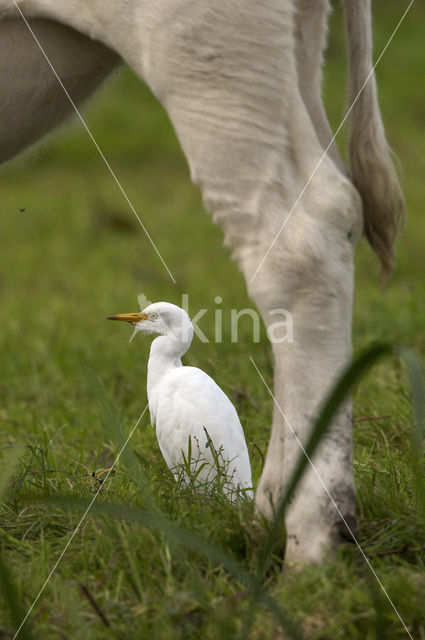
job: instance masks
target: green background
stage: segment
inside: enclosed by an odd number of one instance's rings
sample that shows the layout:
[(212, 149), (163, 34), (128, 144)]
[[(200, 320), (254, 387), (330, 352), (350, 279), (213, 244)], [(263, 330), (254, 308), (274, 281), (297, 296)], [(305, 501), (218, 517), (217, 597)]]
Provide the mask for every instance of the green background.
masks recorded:
[[(0, 335), (0, 459), (18, 455), (10, 494), (0, 511), (0, 544), (24, 609), (30, 605), (78, 521), (80, 513), (27, 504), (18, 498), (20, 489), (91, 497), (99, 483), (91, 474), (109, 467), (123, 434), (129, 432), (146, 404), (145, 381), (149, 342), (138, 336), (129, 345), (130, 327), (104, 322), (108, 314), (137, 310), (137, 294), (181, 304), (181, 293), (189, 292), (191, 310), (209, 309), (199, 324), (211, 342), (195, 340), (184, 362), (201, 367), (214, 377), (236, 405), (245, 430), (256, 484), (268, 441), (272, 403), (249, 360), (250, 354), (271, 383), (271, 352), (263, 334), (260, 344), (253, 344), (250, 319), (241, 320), (239, 343), (230, 344), (229, 310), (251, 307), (240, 272), (222, 243), (222, 234), (204, 210), (167, 117), (145, 86), (128, 69), (117, 73), (83, 111), (93, 134), (176, 279), (173, 284), (79, 121), (74, 122), (1, 170), (0, 265), (1, 330)], [(149, 529), (90, 516), (70, 546), (32, 614), (35, 637), (64, 638), (116, 638), (125, 633), (132, 638), (243, 638), (243, 619), (251, 607), (242, 586), (208, 561), (173, 548), (167, 537)], [(423, 60), (424, 5), (416, 1), (377, 68), (380, 100), (388, 137), (398, 159), (407, 205), (407, 224), (397, 250), (397, 271), (385, 292), (379, 286), (377, 261), (364, 240), (357, 251), (353, 338), (356, 352), (378, 338), (409, 346), (423, 359), (425, 351), (424, 333), (425, 157), (425, 90)], [(410, 463), (411, 408), (405, 370), (396, 358), (378, 366), (355, 389), (355, 472), (358, 486), (359, 540), (414, 637), (425, 637), (424, 517), (417, 505)], [(278, 544), (264, 586), (291, 610), (307, 638), (403, 638), (408, 636), (356, 548), (342, 551), (334, 561), (298, 573), (281, 572), (282, 544)], [(172, 519), (236, 555), (247, 568), (253, 567), (264, 542), (248, 505), (236, 509), (217, 497), (195, 499), (181, 495), (167, 471), (146, 413), (131, 441), (143, 477), (158, 503)], [(332, 18), (323, 94), (334, 130), (340, 121), (345, 107), (345, 40), (339, 5)], [(374, 3), (375, 55), (382, 50), (408, 3), (389, 0)], [(110, 499), (138, 505), (142, 492), (124, 459), (107, 487)], [(253, 623), (251, 638), (280, 638), (276, 621), (260, 606)], [(112, 625), (106, 628), (77, 584), (86, 585)], [(223, 343), (214, 343), (214, 309), (223, 309)], [(4, 607), (0, 606), (0, 637), (15, 628)], [(337, 139), (344, 150), (346, 130)]]

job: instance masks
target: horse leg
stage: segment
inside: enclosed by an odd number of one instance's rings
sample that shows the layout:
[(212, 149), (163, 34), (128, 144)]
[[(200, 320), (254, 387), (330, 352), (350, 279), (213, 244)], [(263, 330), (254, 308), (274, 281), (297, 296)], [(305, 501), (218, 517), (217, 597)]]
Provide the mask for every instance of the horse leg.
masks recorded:
[[(271, 438), (264, 470), (256, 496), (258, 509), (271, 518), (300, 454), (299, 441), (305, 445), (321, 403), (351, 355), (351, 317), (353, 286), (353, 252), (362, 227), (361, 204), (356, 190), (331, 158), (325, 156), (280, 234), (281, 226), (323, 156), (323, 146), (299, 88), (294, 3), (243, 1), (243, 12), (238, 3), (220, 3), (219, 7), (198, 0), (181, 2), (175, 10), (169, 2), (149, 20), (149, 11), (144, 15), (145, 39), (140, 45), (140, 63), (134, 67), (146, 80), (167, 109), (187, 157), (193, 180), (200, 185), (207, 208), (221, 226), (247, 281), (248, 289), (269, 328), (276, 319), (272, 311), (284, 308), (293, 314), (294, 342), (277, 341), (272, 345), (275, 362), (274, 394), (276, 399)], [(353, 528), (355, 499), (352, 471), (352, 426), (350, 406), (346, 401), (313, 459), (316, 472), (310, 467), (291, 502), (286, 517), (288, 540), (286, 555), (287, 562), (320, 561), (328, 549), (335, 548), (345, 531), (336, 507)], [(272, 243), (274, 247), (262, 262)]]

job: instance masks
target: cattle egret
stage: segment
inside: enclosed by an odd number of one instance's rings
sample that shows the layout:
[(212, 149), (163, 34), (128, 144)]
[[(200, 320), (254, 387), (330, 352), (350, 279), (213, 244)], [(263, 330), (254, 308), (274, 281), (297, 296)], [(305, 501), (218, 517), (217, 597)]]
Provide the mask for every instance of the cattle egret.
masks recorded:
[(129, 322), (144, 335), (159, 334), (152, 342), (148, 364), (147, 391), (152, 426), (156, 426), (156, 434), (163, 457), (176, 478), (188, 482), (188, 472), (197, 485), (216, 481), (218, 471), (221, 475), (223, 490), (232, 502), (240, 494), (253, 498), (250, 462), (243, 430), (235, 408), (229, 399), (212, 378), (199, 368), (182, 365), (181, 358), (189, 348), (193, 337), (193, 326), (186, 311), (171, 303), (159, 302), (151, 304), (140, 312), (114, 315), (107, 319)]

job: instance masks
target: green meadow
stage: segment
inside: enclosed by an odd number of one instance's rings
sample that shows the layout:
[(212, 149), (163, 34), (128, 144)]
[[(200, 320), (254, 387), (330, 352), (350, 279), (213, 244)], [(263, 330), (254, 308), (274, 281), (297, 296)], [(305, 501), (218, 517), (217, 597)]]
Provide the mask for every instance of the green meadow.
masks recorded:
[[(358, 548), (350, 544), (323, 565), (295, 572), (283, 567), (284, 531), (275, 540), (266, 568), (257, 574), (270, 529), (255, 520), (252, 504), (229, 505), (219, 492), (200, 494), (178, 488), (162, 457), (146, 409), (146, 368), (151, 340), (139, 335), (130, 343), (131, 327), (104, 320), (111, 314), (138, 310), (137, 295), (179, 304), (187, 292), (190, 311), (209, 309), (198, 323), (210, 342), (195, 339), (184, 361), (207, 371), (235, 403), (245, 431), (256, 487), (268, 443), (272, 401), (250, 360), (250, 355), (272, 385), (271, 351), (264, 332), (254, 343), (251, 318), (240, 318), (238, 342), (231, 342), (230, 309), (254, 308), (246, 293), (244, 280), (190, 180), (187, 165), (165, 112), (129, 69), (117, 72), (84, 110), (87, 123), (176, 281), (172, 280), (81, 124), (75, 120), (0, 171), (0, 466), (0, 638), (12, 638), (68, 542), (68, 546), (20, 632), (18, 638), (236, 639), (401, 639), (410, 637)], [(378, 363), (354, 385), (354, 469), (358, 489), (359, 543), (414, 640), (425, 638), (425, 501), (422, 442), (415, 438), (410, 383), (405, 364), (396, 354)], [(424, 248), (425, 244), (425, 84), (423, 80), (423, 5), (416, 1), (377, 67), (381, 106), (389, 140), (396, 154), (407, 205), (407, 224), (397, 248), (397, 270), (385, 291), (379, 287), (377, 260), (363, 239), (357, 250), (353, 336), (355, 355), (378, 340), (409, 348), (423, 363), (425, 354)], [(337, 128), (345, 109), (345, 43), (339, 4), (333, 13), (323, 93), (333, 128)], [(408, 3), (392, 0), (374, 3), (375, 53), (379, 56)], [(216, 313), (223, 318), (222, 342), (214, 342)], [(70, 542), (71, 536), (99, 488), (99, 496)], [(108, 471), (133, 428), (133, 434), (110, 475)], [(346, 129), (337, 139), (344, 150)]]

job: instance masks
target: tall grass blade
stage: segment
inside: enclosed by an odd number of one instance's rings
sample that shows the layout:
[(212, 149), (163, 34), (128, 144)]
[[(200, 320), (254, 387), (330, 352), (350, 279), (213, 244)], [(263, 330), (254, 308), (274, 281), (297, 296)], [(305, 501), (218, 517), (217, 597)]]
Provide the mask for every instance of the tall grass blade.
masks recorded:
[(421, 511), (424, 524), (425, 524), (425, 448), (424, 444), (425, 432), (425, 391), (423, 371), (420, 361), (411, 351), (402, 349), (400, 354), (406, 365), (410, 383), (413, 414), (413, 427), (412, 440), (411, 461), (419, 510)]
[(384, 343), (374, 345), (366, 349), (350, 364), (346, 368), (325, 401), (309, 438), (304, 448), (305, 452), (300, 451), (299, 460), (288, 484), (284, 495), (279, 505), (259, 562), (259, 576), (262, 577), (268, 566), (276, 538), (281, 528), (282, 519), (289, 500), (299, 484), (308, 465), (321, 440), (331, 425), (333, 417), (353, 386), (379, 359), (394, 352), (394, 346)]
[[(25, 613), (21, 607), (20, 600), (11, 575), (3, 559), (3, 556), (0, 552), (0, 590), (2, 593), (3, 599), (9, 611), (10, 616), (15, 628), (18, 629), (25, 616)], [(30, 630), (29, 624), (27, 621), (20, 631), (20, 636), (21, 640), (32, 640), (33, 636)]]
[(423, 447), (425, 434), (425, 391), (423, 371), (421, 364), (417, 356), (407, 349), (401, 349), (400, 354), (406, 365), (408, 373), (411, 390), (413, 411), (414, 423), (415, 428), (414, 433), (415, 442), (419, 447)]
[[(131, 522), (144, 527), (149, 527), (167, 536), (176, 544), (207, 557), (213, 563), (221, 566), (236, 579), (246, 585), (250, 592), (255, 605), (260, 604), (267, 608), (279, 623), (285, 633), (293, 640), (303, 640), (303, 636), (292, 620), (290, 615), (283, 608), (259, 583), (256, 576), (250, 573), (237, 561), (233, 557), (207, 541), (202, 539), (191, 531), (183, 528), (170, 521), (157, 507), (147, 506), (143, 509), (139, 509), (120, 504), (101, 501), (96, 501), (91, 508), (93, 513), (105, 515), (111, 518)], [(88, 507), (90, 500), (65, 496), (45, 496), (33, 494), (22, 494), (19, 499), (31, 503), (38, 503), (74, 509), (81, 511)]]
[[(0, 591), (4, 602), (10, 614), (10, 617), (16, 629), (19, 627), (25, 615), (20, 603), (20, 599), (16, 589), (10, 572), (3, 558), (3, 555), (0, 551)], [(14, 450), (5, 464), (3, 460), (3, 466), (0, 473), (0, 500), (4, 499), (10, 487), (10, 479), (18, 463), (18, 454)], [(28, 625), (22, 628), (21, 633), (22, 640), (31, 640), (33, 637)]]

